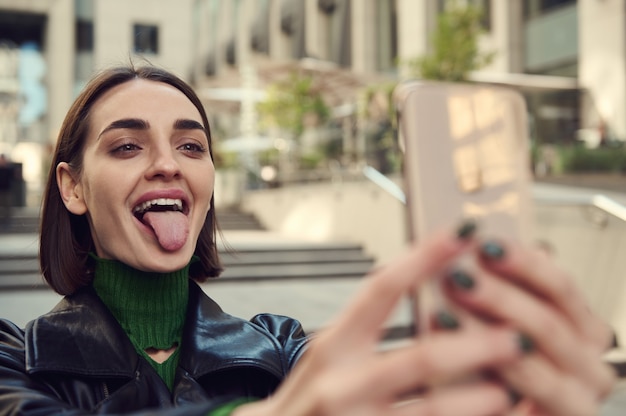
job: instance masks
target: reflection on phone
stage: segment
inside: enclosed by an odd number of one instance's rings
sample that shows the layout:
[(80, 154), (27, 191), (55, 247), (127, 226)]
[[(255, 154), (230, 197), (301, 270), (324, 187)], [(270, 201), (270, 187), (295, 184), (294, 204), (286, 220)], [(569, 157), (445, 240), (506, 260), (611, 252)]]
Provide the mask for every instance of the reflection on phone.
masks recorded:
[[(458, 189), (464, 193), (486, 192), (488, 188), (503, 186), (508, 189), (516, 180), (516, 151), (519, 146), (516, 142), (515, 132), (511, 130), (514, 108), (506, 103), (493, 91), (482, 89), (473, 94), (464, 94), (449, 95), (447, 99), (447, 108), (449, 116), (449, 134), (453, 144), (450, 155)], [(521, 208), (519, 193), (510, 190), (492, 193), (492, 197), (479, 202), (470, 198), (463, 200), (461, 211), (464, 217), (480, 218), (502, 212), (508, 216), (517, 216)]]

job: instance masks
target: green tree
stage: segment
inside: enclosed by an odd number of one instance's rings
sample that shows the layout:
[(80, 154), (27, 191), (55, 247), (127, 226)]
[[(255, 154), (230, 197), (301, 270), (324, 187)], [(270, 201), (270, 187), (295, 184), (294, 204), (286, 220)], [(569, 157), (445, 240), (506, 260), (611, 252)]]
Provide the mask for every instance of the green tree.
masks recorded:
[(268, 88), (268, 98), (259, 104), (257, 108), (262, 122), (265, 126), (276, 126), (292, 134), (297, 138), (303, 133), (307, 121), (317, 124), (325, 124), (331, 112), (323, 99), (320, 91), (314, 89), (313, 78), (293, 72), (287, 80), (275, 83)]
[(483, 13), (481, 9), (472, 5), (460, 5), (457, 1), (448, 6), (438, 17), (436, 28), (431, 36), (432, 48), (431, 52), (408, 62), (408, 66), (412, 76), (424, 79), (458, 82), (467, 81), (470, 72), (478, 70), (489, 64), (495, 56), (495, 52), (482, 52), (479, 48), (479, 36), (484, 33), (483, 20)]

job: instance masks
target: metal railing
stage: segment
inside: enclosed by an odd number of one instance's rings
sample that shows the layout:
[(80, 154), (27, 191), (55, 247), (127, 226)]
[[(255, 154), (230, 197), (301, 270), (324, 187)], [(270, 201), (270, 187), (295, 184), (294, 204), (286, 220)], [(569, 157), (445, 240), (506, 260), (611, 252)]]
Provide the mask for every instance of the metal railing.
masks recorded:
[[(626, 222), (626, 206), (615, 200), (601, 193), (589, 195), (561, 195), (557, 196), (539, 195), (533, 195), (533, 200), (542, 205), (588, 206), (596, 208), (621, 220)], [(362, 170), (363, 176), (375, 184), (380, 188), (403, 204), (406, 204), (406, 196), (404, 190), (395, 182), (371, 166), (367, 165)]]

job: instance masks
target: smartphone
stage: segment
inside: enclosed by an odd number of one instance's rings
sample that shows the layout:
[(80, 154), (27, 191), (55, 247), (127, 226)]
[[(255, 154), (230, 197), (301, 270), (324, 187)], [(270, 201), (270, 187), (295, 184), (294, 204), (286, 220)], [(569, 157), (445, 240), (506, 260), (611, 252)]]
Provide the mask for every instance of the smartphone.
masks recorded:
[[(465, 219), (473, 219), (478, 223), (481, 235), (528, 241), (532, 238), (531, 181), (527, 111), (523, 96), (513, 89), (479, 84), (412, 81), (399, 84), (393, 94), (397, 117), (400, 146), (404, 153), (403, 163), (410, 240), (418, 241), (441, 227), (453, 225)], [(414, 295), (415, 330), (422, 333), (427, 329), (429, 316), (443, 301), (439, 292), (431, 287)]]

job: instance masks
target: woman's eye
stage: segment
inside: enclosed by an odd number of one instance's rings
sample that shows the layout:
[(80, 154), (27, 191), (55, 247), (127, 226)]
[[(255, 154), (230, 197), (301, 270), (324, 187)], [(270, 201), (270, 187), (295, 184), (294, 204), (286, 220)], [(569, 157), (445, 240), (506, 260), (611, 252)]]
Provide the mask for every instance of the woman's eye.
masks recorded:
[(122, 155), (131, 153), (136, 151), (140, 149), (140, 147), (132, 143), (125, 143), (113, 149), (112, 152), (114, 154), (118, 154)]
[(203, 153), (206, 151), (205, 147), (197, 143), (185, 143), (179, 147), (179, 149), (185, 152), (194, 153)]

